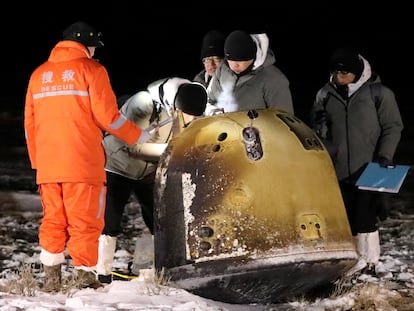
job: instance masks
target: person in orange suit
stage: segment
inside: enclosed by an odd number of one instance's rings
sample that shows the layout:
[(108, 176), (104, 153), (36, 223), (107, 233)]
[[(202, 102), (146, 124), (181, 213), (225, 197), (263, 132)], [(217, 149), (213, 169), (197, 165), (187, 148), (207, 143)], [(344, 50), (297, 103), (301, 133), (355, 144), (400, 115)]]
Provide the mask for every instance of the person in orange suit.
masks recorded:
[(93, 58), (96, 49), (103, 46), (100, 34), (87, 23), (80, 21), (72, 24), (63, 31), (63, 39), (54, 46), (47, 61), (36, 68), (30, 76), (25, 100), (24, 117), (25, 137), (31, 166), (36, 172), (36, 180), (43, 208), (43, 217), (39, 230), (40, 258), (45, 274), (43, 289), (49, 292), (61, 290), (61, 265), (65, 260), (64, 252), (66, 248), (72, 260), (74, 276), (78, 278), (80, 287), (101, 287), (94, 272), (98, 257), (98, 239), (104, 227), (105, 201), (106, 192), (105, 153), (102, 143), (104, 131), (113, 135), (130, 145), (144, 142), (150, 138), (150, 134), (140, 128), (119, 112), (115, 96), (105, 67)]

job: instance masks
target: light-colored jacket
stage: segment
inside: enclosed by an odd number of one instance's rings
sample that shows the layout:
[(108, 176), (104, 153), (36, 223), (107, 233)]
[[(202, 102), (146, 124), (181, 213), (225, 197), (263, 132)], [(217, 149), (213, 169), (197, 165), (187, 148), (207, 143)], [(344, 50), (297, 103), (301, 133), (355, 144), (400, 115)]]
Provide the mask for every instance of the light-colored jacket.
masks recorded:
[(27, 146), (32, 168), (37, 170), (36, 180), (38, 184), (44, 183), (67, 182), (103, 182), (107, 179), (104, 170), (105, 162), (105, 154), (102, 144), (103, 132), (106, 131), (130, 144), (136, 143), (142, 131), (119, 113), (115, 95), (112, 89), (106, 68), (92, 59), (86, 47), (77, 41), (59, 41), (52, 50), (48, 60), (37, 68), (31, 75), (26, 95), (24, 118), (24, 123)]
[(208, 99), (208, 106), (206, 110), (206, 114), (215, 109), (220, 108), (227, 112), (248, 110), (252, 109), (277, 108), (293, 114), (294, 112), (291, 93), (288, 79), (281, 70), (274, 65), (275, 61), (275, 57), (273, 52), (269, 47), (269, 37), (265, 34), (255, 34), (250, 36), (252, 37), (257, 46), (256, 58), (251, 71), (245, 74), (237, 75), (229, 68), (227, 61), (224, 61), (217, 69), (207, 89)]
[(174, 115), (174, 100), (179, 86), (184, 83), (190, 83), (191, 81), (184, 79), (172, 77), (158, 80), (152, 83), (148, 86), (146, 91), (141, 91), (135, 94), (126, 101), (122, 106), (120, 110), (130, 120), (144, 129), (150, 126), (157, 128), (157, 132), (147, 143), (131, 146), (127, 145), (112, 135), (106, 135), (103, 141), (107, 157), (106, 170), (123, 176), (131, 179), (138, 180), (154, 172), (159, 158), (173, 134), (172, 128)]
[[(339, 180), (343, 180), (359, 170), (362, 166), (380, 156), (392, 160), (400, 139), (403, 128), (403, 124), (395, 96), (392, 90), (382, 84), (379, 76), (371, 71), (371, 67), (367, 60), (360, 56), (364, 63), (364, 70), (359, 80), (348, 85), (349, 91), (349, 99), (345, 100), (340, 96), (332, 81), (333, 77), (317, 92), (316, 98), (313, 108), (313, 112), (326, 109), (328, 117), (328, 130), (327, 137), (324, 143), (328, 145), (336, 171)], [(373, 92), (373, 87), (378, 88), (379, 92)]]
[(201, 84), (206, 88), (207, 88), (211, 80), (211, 78), (207, 73), (205, 69), (202, 69), (201, 71), (194, 76), (193, 81)]

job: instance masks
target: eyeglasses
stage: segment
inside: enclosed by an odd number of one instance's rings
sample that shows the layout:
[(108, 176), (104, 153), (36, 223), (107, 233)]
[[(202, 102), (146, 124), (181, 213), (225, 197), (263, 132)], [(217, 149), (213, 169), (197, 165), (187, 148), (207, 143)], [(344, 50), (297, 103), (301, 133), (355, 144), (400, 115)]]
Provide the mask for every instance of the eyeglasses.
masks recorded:
[(346, 75), (350, 73), (351, 73), (351, 72), (343, 70), (334, 70), (333, 73), (335, 74), (339, 74)]
[(210, 57), (206, 57), (202, 59), (202, 61), (203, 63), (210, 62), (218, 63), (222, 61), (222, 58), (221, 58), (217, 56), (212, 56)]

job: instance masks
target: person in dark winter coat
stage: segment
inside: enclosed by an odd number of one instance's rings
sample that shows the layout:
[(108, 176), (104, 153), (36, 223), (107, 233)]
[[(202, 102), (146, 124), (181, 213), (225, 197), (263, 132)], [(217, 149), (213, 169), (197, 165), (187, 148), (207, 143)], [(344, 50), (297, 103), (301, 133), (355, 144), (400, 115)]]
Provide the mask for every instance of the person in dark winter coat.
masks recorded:
[(369, 162), (375, 161), (384, 167), (392, 164), (395, 153), (400, 140), (403, 124), (395, 96), (392, 90), (382, 84), (379, 75), (372, 70), (369, 62), (354, 49), (346, 48), (340, 48), (333, 53), (330, 60), (330, 80), (317, 92), (315, 102), (312, 110), (310, 124), (320, 136), (331, 155), (343, 197), (352, 233), (355, 237), (357, 249), (360, 257), (356, 265), (348, 271), (348, 276), (363, 269), (375, 274), (375, 264), (379, 261), (380, 251), (379, 233), (377, 227), (377, 208), (376, 204), (378, 193), (359, 189), (354, 185), (363, 170)]
[(97, 270), (99, 280), (103, 283), (110, 283), (112, 279), (111, 272), (117, 237), (122, 231), (121, 222), (125, 207), (132, 193), (140, 204), (143, 218), (149, 230), (153, 235), (153, 192), (156, 168), (159, 158), (165, 149), (169, 141), (176, 131), (177, 119), (183, 120), (179, 123), (184, 127), (197, 117), (203, 115), (207, 100), (206, 88), (197, 82), (175, 77), (158, 80), (150, 84), (145, 91), (141, 91), (128, 98), (120, 108), (120, 112), (137, 125), (139, 125), (152, 135), (151, 139), (143, 144), (137, 144), (129, 146), (114, 136), (110, 135), (105, 136), (103, 142), (106, 151), (107, 161), (105, 168), (107, 179), (107, 189), (105, 217), (105, 226), (99, 239), (99, 248)]
[(224, 56), (224, 45), (225, 35), (219, 31), (215, 30), (210, 30), (203, 38), (203, 40), (200, 54), (203, 65), (203, 69), (194, 77), (193, 81), (198, 82), (202, 84), (207, 88), (210, 81), (216, 70), (221, 64), (223, 60)]
[(269, 45), (269, 39), (266, 33), (254, 34), (249, 34), (244, 31), (237, 30), (230, 33), (226, 38), (224, 46), (225, 59), (221, 66), (218, 67), (207, 89), (208, 97), (208, 105), (206, 110), (206, 114), (211, 114), (221, 109), (225, 112), (240, 111), (254, 109), (277, 108), (293, 114), (294, 110), (290, 88), (288, 79), (281, 70), (274, 65), (275, 61), (275, 56)]

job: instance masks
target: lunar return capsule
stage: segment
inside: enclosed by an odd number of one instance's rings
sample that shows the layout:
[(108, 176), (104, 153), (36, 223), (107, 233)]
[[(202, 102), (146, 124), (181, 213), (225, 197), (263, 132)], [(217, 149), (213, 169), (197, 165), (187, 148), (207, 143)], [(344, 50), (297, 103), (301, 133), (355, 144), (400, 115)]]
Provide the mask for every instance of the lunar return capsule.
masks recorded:
[(288, 113), (274, 109), (264, 109), (219, 114), (198, 119), (171, 139), (158, 164), (155, 181), (155, 221), (154, 244), (156, 271), (163, 271), (176, 286), (203, 297), (230, 303), (264, 303), (279, 302), (295, 296), (302, 296), (317, 288), (335, 281), (356, 263), (357, 255), (333, 165), (327, 150), (312, 130), (298, 118)]

